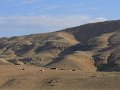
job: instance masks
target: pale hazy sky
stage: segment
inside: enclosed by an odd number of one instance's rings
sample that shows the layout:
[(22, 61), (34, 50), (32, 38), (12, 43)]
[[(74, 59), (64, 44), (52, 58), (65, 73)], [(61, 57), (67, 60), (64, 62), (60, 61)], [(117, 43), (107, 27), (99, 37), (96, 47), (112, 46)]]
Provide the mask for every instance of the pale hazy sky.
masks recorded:
[(0, 0), (0, 37), (9, 36), (23, 35), (27, 34), (38, 33), (49, 32), (59, 30), (64, 28), (76, 26), (87, 23), (91, 22), (95, 22), (107, 20), (120, 19), (120, 0)]

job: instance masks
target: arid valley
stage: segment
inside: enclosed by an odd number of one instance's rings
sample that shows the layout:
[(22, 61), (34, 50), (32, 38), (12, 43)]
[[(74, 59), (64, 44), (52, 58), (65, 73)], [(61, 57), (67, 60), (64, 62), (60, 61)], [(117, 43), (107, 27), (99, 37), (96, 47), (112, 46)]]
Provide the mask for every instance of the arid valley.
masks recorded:
[(35, 34), (20, 36), (16, 36), (8, 38), (4, 37), (0, 39), (0, 90), (120, 90), (120, 34), (120, 20), (115, 20), (113, 21), (108, 21), (95, 23), (91, 23), (71, 28), (66, 28), (66, 29), (54, 32), (47, 33)]

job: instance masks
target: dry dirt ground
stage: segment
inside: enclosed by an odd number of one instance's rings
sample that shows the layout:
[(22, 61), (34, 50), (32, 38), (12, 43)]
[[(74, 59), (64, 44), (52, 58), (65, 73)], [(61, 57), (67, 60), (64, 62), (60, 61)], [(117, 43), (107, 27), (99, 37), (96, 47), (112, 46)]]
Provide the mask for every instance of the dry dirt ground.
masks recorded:
[[(28, 66), (14, 65), (0, 65), (0, 90), (120, 90), (120, 72), (86, 72), (76, 71), (58, 70), (54, 70), (37, 67)], [(42, 71), (43, 70), (45, 71)]]

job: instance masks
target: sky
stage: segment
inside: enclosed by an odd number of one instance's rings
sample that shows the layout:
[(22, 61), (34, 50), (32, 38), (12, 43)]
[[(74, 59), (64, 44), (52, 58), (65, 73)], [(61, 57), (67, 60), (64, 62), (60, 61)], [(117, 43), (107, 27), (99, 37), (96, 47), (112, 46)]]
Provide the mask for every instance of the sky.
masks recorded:
[(73, 27), (88, 23), (105, 21), (108, 20), (115, 20), (120, 19), (120, 0), (0, 0), (0, 37), (7, 37), (24, 35), (36, 33), (43, 33), (57, 31), (66, 28)]

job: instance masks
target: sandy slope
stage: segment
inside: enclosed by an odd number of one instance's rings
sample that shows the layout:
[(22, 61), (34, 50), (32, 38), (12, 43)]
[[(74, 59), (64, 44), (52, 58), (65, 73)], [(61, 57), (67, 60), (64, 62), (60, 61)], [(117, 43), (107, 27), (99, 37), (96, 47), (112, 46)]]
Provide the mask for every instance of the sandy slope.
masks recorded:
[[(77, 27), (69, 28), (59, 31), (55, 32), (40, 34), (34, 34), (22, 36), (18, 36), (7, 38), (0, 38), (0, 63), (9, 64), (9, 63), (17, 65), (32, 65), (41, 67), (48, 66), (49, 68), (56, 67), (62, 68), (65, 69), (77, 69), (83, 71), (96, 71), (94, 70), (101, 71), (120, 71), (120, 20), (115, 20), (117, 21), (109, 21), (94, 23), (83, 25)], [(73, 54), (76, 52), (80, 52), (77, 56)], [(90, 52), (92, 56), (88, 56), (88, 53), (85, 52)], [(84, 56), (83, 53), (87, 53)]]
[(0, 90), (120, 90), (120, 84), (119, 86), (120, 80), (120, 73), (113, 72), (111, 73), (106, 73), (100, 72), (102, 73), (94, 72), (90, 72), (72, 71), (68, 71), (54, 70), (46, 69), (44, 68), (45, 71), (40, 71), (44, 69), (39, 67), (26, 66), (22, 66), (6, 65), (0, 65)]
[(66, 55), (66, 56), (59, 59), (59, 58), (55, 61), (54, 61), (51, 63), (47, 65), (46, 66), (46, 67), (51, 68), (52, 67), (59, 68), (62, 69), (60, 68), (65, 69), (72, 69), (70, 70), (74, 69), (82, 71), (91, 72), (95, 72), (96, 70), (96, 66), (95, 68), (94, 63), (92, 59), (89, 54), (90, 53), (84, 52), (76, 52), (70, 55)]

